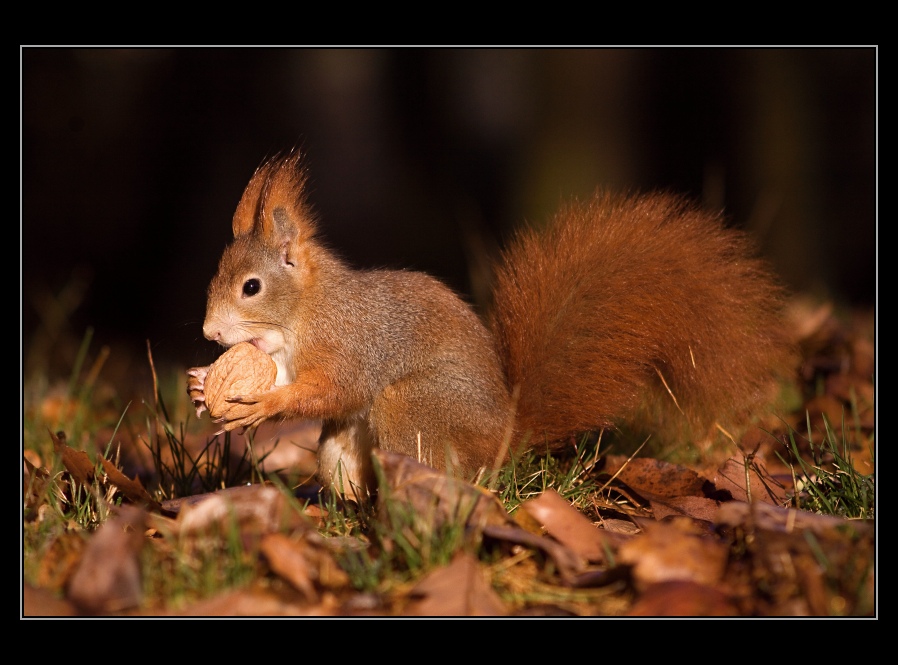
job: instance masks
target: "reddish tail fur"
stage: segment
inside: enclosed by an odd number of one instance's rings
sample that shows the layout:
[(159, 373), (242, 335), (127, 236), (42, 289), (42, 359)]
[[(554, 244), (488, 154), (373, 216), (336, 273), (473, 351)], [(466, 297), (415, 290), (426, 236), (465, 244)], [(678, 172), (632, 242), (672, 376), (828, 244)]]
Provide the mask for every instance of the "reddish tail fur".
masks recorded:
[(636, 424), (663, 433), (690, 427), (695, 434), (703, 434), (715, 423), (736, 423), (769, 400), (778, 380), (793, 366), (779, 315), (783, 295), (743, 234), (724, 227), (718, 217), (709, 215), (673, 196), (661, 194), (639, 197), (598, 194), (590, 202), (567, 205), (543, 231), (523, 230), (506, 252), (497, 272), (492, 329), (510, 387), (520, 389), (517, 405), (517, 433), (535, 445), (557, 442), (584, 431), (650, 419)]

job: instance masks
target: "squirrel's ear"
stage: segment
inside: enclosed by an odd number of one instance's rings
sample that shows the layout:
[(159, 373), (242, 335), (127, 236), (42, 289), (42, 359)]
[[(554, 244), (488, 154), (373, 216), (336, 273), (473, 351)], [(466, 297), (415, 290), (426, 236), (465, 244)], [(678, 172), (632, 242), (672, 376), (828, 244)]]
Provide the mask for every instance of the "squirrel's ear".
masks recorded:
[(245, 189), (235, 211), (232, 222), (232, 229), (235, 238), (245, 235), (250, 233), (256, 225), (256, 221), (261, 207), (261, 196), (272, 167), (273, 161), (267, 161), (257, 168)]
[(305, 200), (306, 171), (301, 167), (299, 152), (295, 151), (272, 162), (262, 190), (258, 216), (258, 232), (273, 245), (282, 246), (305, 240), (314, 233), (314, 225)]
[(280, 245), (308, 237), (314, 233), (314, 226), (304, 198), (306, 174), (300, 163), (300, 152), (292, 151), (287, 155), (270, 159), (258, 168), (245, 189), (234, 215), (232, 225), (235, 238), (252, 232), (257, 233), (271, 244)]

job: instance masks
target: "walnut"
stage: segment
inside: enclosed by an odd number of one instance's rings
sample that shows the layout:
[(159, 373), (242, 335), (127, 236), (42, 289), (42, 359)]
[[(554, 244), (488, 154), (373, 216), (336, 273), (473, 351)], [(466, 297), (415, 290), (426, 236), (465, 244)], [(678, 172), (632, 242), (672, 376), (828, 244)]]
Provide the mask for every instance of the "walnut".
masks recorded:
[(231, 347), (210, 366), (204, 383), (205, 403), (213, 419), (222, 417), (232, 405), (227, 402), (228, 398), (239, 396), (249, 396), (269, 391), (274, 385), (278, 368), (271, 357), (248, 342), (241, 342)]

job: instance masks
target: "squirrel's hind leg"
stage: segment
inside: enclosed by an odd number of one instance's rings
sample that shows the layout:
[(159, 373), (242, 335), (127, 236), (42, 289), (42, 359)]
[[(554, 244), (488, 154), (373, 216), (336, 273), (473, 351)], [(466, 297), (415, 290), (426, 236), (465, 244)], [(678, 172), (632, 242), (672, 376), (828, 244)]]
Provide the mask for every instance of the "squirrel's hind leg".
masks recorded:
[(355, 501), (360, 504), (368, 501), (376, 485), (371, 459), (371, 453), (376, 443), (366, 418), (359, 416), (343, 421), (324, 421), (319, 441), (318, 458), (318, 482), (324, 487), (336, 492), (347, 499)]
[(404, 455), (467, 481), (474, 479), (482, 471), (489, 471), (496, 462), (508, 426), (509, 398), (503, 384), (497, 380), (473, 381), (450, 366), (408, 375), (385, 388), (372, 404), (369, 417), (380, 448)]

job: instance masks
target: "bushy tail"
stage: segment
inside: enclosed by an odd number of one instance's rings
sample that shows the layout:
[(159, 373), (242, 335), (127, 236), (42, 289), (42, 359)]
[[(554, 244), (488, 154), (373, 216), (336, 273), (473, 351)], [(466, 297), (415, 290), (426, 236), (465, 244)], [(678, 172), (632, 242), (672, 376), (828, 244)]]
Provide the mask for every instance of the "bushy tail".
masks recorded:
[(662, 433), (684, 430), (705, 434), (716, 421), (722, 425), (742, 421), (772, 398), (778, 380), (793, 369), (792, 353), (780, 316), (783, 294), (744, 234), (724, 227), (721, 220), (672, 195), (622, 196), (600, 193), (588, 202), (567, 205), (544, 230), (522, 230), (498, 265), (492, 325), (509, 384), (518, 390), (517, 431), (533, 444), (562, 441), (588, 430), (633, 424)]

